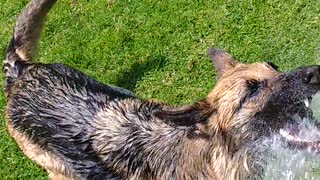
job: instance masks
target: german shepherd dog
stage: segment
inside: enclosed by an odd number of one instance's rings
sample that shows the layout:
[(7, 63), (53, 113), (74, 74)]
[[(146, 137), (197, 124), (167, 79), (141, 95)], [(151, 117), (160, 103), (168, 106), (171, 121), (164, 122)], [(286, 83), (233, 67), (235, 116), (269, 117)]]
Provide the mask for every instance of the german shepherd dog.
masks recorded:
[(37, 50), (37, 44), (46, 15), (57, 0), (31, 0), (17, 20), (5, 57), (3, 67), (5, 78), (4, 91), (7, 99), (5, 112), (8, 131), (26, 156), (45, 169), (51, 179), (191, 179), (247, 179), (262, 176), (263, 168), (255, 163), (259, 152), (251, 150), (252, 145), (262, 139), (278, 133), (290, 148), (296, 148), (301, 151), (307, 149), (317, 152), (320, 148), (319, 140), (301, 140), (294, 116), (306, 117), (312, 113), (309, 107), (309, 101), (320, 89), (320, 66), (303, 67), (287, 72), (280, 72), (270, 63), (243, 64), (234, 60), (231, 55), (222, 50), (210, 49), (208, 53), (219, 76), (218, 81), (213, 89), (205, 98), (190, 105), (175, 107), (164, 104), (138, 98), (132, 92), (116, 87), (103, 84), (70, 67), (59, 64), (39, 64), (32, 61)]

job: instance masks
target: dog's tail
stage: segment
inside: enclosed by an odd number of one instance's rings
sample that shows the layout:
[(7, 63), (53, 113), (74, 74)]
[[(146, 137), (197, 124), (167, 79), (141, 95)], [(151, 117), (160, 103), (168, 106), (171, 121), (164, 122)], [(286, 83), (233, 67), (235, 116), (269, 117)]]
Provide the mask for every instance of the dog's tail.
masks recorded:
[(5, 91), (10, 84), (23, 72), (23, 68), (26, 64), (30, 64), (34, 58), (37, 51), (38, 43), (41, 32), (45, 19), (46, 15), (54, 4), (55, 4), (56, 0), (31, 0), (24, 10), (22, 12), (17, 19), (12, 35), (9, 45), (8, 45), (5, 58), (3, 62), (3, 70), (5, 77), (5, 81), (4, 87)]

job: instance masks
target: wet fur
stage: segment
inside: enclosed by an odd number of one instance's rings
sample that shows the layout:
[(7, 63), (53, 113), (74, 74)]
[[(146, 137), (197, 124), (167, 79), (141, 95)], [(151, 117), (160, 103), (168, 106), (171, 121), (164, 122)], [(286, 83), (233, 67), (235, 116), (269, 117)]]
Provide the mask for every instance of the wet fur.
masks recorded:
[[(279, 89), (275, 84), (283, 84), (286, 75), (281, 76), (269, 63), (242, 64), (237, 62), (227, 53), (221, 50), (211, 49), (209, 54), (220, 77), (216, 85), (206, 98), (187, 106), (179, 107), (173, 107), (163, 104), (137, 98), (134, 94), (129, 91), (119, 88), (102, 84), (72, 68), (61, 64), (38, 64), (31, 61), (35, 56), (37, 44), (44, 21), (44, 17), (55, 2), (54, 0), (32, 0), (27, 7), (18, 18), (4, 62), (5, 83), (4, 90), (7, 97), (6, 116), (8, 130), (26, 156), (47, 170), (50, 178), (55, 179), (204, 179), (243, 179), (256, 176), (262, 170), (254, 166), (253, 160), (256, 156), (250, 152), (247, 145), (261, 135), (263, 127), (272, 127), (263, 120), (267, 115), (265, 107)], [(262, 82), (267, 88), (258, 96), (251, 97), (249, 85), (252, 80)]]

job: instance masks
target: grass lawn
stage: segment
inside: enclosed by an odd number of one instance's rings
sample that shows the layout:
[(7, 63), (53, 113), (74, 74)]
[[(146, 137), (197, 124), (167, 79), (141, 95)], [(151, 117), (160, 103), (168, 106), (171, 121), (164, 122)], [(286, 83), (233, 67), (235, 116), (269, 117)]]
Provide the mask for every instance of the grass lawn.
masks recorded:
[[(139, 0), (133, 1), (99, 0), (95, 1), (73, 0), (60, 0), (50, 13), (41, 41), (38, 61), (44, 63), (57, 62), (67, 64), (82, 71), (100, 81), (120, 86), (133, 91), (142, 98), (151, 98), (173, 104), (186, 104), (204, 97), (212, 88), (216, 79), (211, 63), (207, 55), (207, 49), (212, 46), (225, 49), (242, 62), (271, 61), (278, 65), (281, 70), (288, 70), (300, 66), (312, 64), (319, 64), (320, 58), (320, 1), (313, 0), (281, 1), (235, 1), (175, 0), (161, 1)], [(6, 103), (2, 92), (0, 98), (1, 113), (0, 126), (0, 179), (48, 179), (43, 171), (26, 158), (22, 154), (6, 132), (3, 112)], [(4, 57), (3, 53), (9, 40), (16, 16), (28, 1), (24, 0), (0, 0), (0, 56)]]

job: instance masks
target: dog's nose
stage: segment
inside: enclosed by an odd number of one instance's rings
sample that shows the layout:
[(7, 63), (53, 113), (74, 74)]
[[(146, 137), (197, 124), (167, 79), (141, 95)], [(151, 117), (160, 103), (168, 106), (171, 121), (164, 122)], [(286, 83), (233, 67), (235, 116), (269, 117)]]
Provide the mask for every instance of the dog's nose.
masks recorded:
[(320, 84), (320, 66), (309, 66), (311, 67), (307, 67), (303, 69), (302, 70), (301, 75), (301, 79), (304, 84)]

